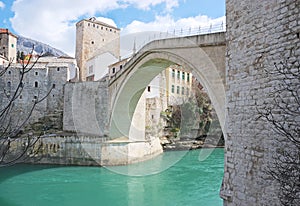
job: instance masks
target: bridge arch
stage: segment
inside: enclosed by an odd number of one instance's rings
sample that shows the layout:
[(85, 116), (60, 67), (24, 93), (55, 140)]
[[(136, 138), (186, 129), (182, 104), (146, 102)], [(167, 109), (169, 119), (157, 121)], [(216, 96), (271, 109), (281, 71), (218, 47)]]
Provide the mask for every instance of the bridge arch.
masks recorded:
[[(197, 80), (201, 82), (208, 94), (216, 111), (219, 120), (224, 134), (225, 110), (225, 33), (217, 33), (215, 34), (201, 35), (190, 37), (184, 37), (160, 40), (153, 41), (142, 48), (125, 66), (122, 75), (110, 82), (111, 105), (110, 130), (110, 138), (113, 139), (124, 137), (134, 141), (144, 140), (144, 126), (139, 119), (140, 111), (135, 113), (138, 102), (146, 87), (155, 76), (172, 64), (182, 65), (185, 69), (193, 73)], [(133, 121), (135, 117), (137, 121)]]

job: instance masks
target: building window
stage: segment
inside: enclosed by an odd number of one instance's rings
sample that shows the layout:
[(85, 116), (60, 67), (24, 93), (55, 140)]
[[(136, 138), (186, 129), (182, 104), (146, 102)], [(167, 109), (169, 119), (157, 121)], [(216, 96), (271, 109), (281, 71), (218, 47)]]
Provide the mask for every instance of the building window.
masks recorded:
[(9, 76), (11, 73), (11, 71), (8, 71)]
[(38, 86), (38, 82), (36, 81), (34, 85), (35, 88), (39, 87)]
[(174, 85), (172, 85), (171, 92), (174, 93), (174, 89), (175, 91), (174, 86)]
[(177, 79), (180, 79), (180, 71), (177, 71)]
[(52, 86), (53, 90), (56, 86), (54, 83)]
[(184, 95), (184, 89), (186, 88), (182, 87), (181, 94)]
[(172, 69), (172, 78), (175, 78), (175, 69)]
[(182, 72), (182, 80), (185, 80), (185, 72)]
[(99, 28), (98, 24), (97, 26), (97, 30)]
[(11, 82), (9, 80), (7, 83), (7, 87), (11, 88), (9, 87), (11, 87)]
[(35, 101), (37, 98), (37, 96), (34, 96)]
[(147, 89), (148, 92), (152, 91), (151, 90), (151, 86), (148, 86)]
[(38, 74), (37, 70), (35, 73), (36, 77)]
[(187, 82), (191, 81), (190, 80), (190, 75), (191, 74), (187, 73)]
[(95, 27), (95, 24), (93, 24), (93, 27)]
[(22, 95), (20, 95), (20, 99), (22, 99)]
[(11, 47), (14, 48), (14, 44), (11, 44)]
[(58, 66), (57, 71), (60, 71), (60, 68)]
[(94, 41), (91, 41), (91, 44), (94, 44)]
[(93, 72), (93, 65), (89, 66), (89, 74), (92, 74)]
[(112, 29), (110, 29), (110, 32), (112, 32)]
[(120, 71), (123, 67), (123, 65), (120, 65)]
[(154, 119), (154, 115), (151, 115), (152, 121)]
[(181, 87), (177, 86), (177, 94), (180, 94), (180, 88)]
[(112, 68), (112, 72), (114, 75), (115, 71), (115, 67)]
[(88, 26), (90, 26), (90, 23), (88, 23)]

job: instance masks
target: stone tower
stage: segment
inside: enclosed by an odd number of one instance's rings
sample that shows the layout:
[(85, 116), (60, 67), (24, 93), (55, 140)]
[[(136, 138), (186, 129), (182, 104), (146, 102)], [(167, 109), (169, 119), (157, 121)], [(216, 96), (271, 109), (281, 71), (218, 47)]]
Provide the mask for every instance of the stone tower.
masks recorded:
[(16, 62), (17, 48), (16, 50), (17, 44), (17, 36), (11, 33), (8, 29), (4, 29), (0, 28), (0, 55), (4, 57), (7, 61), (11, 61), (14, 63)]
[[(275, 121), (287, 128), (280, 118), (289, 116), (288, 121), (300, 124), (299, 117), (289, 115), (286, 110), (297, 107), (290, 92), (283, 95), (277, 91), (283, 88), (280, 84), (284, 81), (291, 81), (288, 77), (276, 74), (275, 62), (279, 66), (281, 61), (288, 62), (290, 69), (296, 73), (299, 68), (296, 61), (300, 59), (300, 0), (270, 0), (266, 1), (256, 0), (226, 0), (226, 19), (227, 25), (226, 38), (227, 42), (226, 63), (226, 124), (225, 163), (223, 183), (221, 194), (225, 206), (264, 205), (281, 205), (282, 198), (278, 198), (278, 192), (283, 188), (269, 174), (270, 167), (274, 167), (274, 159), (280, 151), (291, 153), (297, 151), (295, 147), (286, 137), (275, 132), (274, 126), (259, 117), (258, 109), (264, 112), (270, 111), (264, 108), (276, 108)], [(283, 109), (278, 109), (273, 94), (279, 94), (282, 99), (278, 105), (282, 106), (282, 102), (288, 102), (289, 106)], [(290, 181), (286, 177), (284, 181)], [(300, 205), (298, 204), (286, 204), (290, 205)]]
[(120, 54), (120, 29), (102, 22), (98, 21), (97, 21), (95, 17), (88, 19), (84, 19), (80, 21), (76, 24), (76, 51), (75, 56), (80, 72), (80, 80), (85, 82), (87, 74), (87, 69), (85, 66), (86, 61), (94, 56), (102, 54), (108, 52), (117, 58), (119, 58)]

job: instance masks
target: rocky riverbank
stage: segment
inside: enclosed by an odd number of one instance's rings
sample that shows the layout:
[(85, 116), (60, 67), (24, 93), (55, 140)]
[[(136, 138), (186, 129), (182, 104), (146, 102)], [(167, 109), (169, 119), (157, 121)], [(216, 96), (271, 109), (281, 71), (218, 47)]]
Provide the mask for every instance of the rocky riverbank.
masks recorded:
[(187, 138), (189, 137), (182, 138), (184, 137), (178, 138), (162, 138), (161, 140), (161, 144), (163, 148), (164, 151), (186, 150), (192, 150), (204, 148), (220, 148), (224, 147), (224, 138), (222, 137), (213, 137), (209, 136), (210, 137)]

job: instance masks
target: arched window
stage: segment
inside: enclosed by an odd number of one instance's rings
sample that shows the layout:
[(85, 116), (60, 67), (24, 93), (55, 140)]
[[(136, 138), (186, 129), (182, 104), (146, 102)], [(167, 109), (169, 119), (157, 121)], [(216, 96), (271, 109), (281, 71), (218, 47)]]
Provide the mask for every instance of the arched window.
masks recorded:
[(38, 87), (38, 83), (39, 82), (35, 81), (34, 86), (36, 89)]

